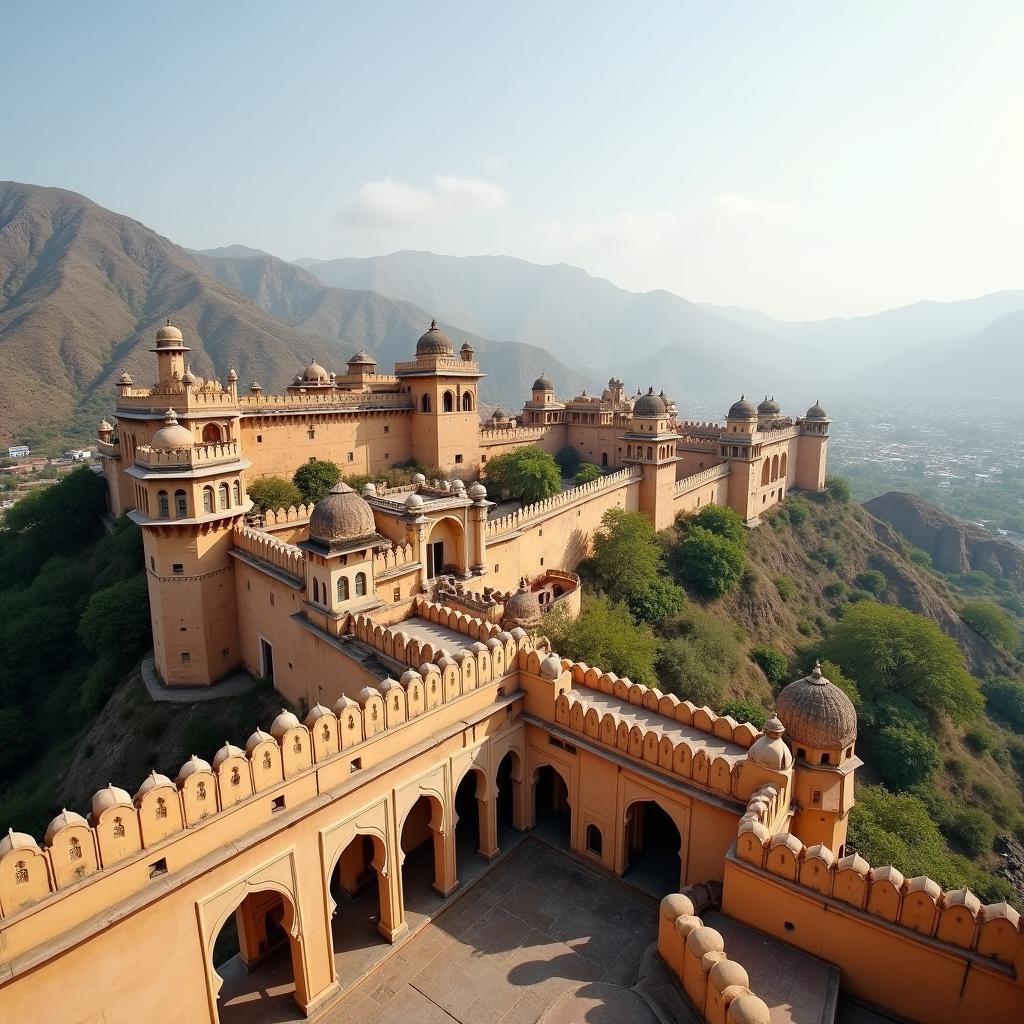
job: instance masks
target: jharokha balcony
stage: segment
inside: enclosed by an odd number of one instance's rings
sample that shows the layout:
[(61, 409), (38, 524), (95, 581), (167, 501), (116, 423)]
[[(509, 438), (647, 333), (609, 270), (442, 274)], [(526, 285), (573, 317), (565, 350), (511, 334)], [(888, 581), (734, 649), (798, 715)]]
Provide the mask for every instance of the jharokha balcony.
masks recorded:
[(150, 469), (175, 468), (195, 468), (223, 463), (236, 462), (240, 457), (239, 441), (233, 439), (225, 442), (195, 444), (191, 446), (165, 449), (141, 445), (135, 451), (135, 464)]

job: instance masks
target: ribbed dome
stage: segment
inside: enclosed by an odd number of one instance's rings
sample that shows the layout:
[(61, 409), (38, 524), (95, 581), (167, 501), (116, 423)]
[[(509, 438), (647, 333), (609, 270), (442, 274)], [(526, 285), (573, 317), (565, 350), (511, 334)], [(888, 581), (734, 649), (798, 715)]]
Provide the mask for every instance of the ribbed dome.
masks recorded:
[(154, 789), (162, 787), (173, 786), (174, 784), (170, 778), (157, 772), (153, 769), (140, 786), (135, 795), (134, 802), (139, 802), (143, 796)]
[(104, 418), (100, 423), (98, 429), (98, 433), (107, 433), (113, 431), (113, 426)]
[(753, 403), (741, 395), (741, 398), (731, 406), (726, 417), (732, 419), (753, 419), (757, 417), (757, 410)]
[(183, 336), (181, 331), (167, 320), (166, 324), (159, 328), (156, 333), (156, 341), (158, 347), (169, 347), (179, 345), (183, 342)]
[(842, 690), (822, 675), (820, 665), (816, 663), (814, 670), (807, 676), (789, 684), (779, 694), (776, 703), (776, 715), (784, 723), (793, 743), (817, 749), (841, 749), (854, 741), (857, 730), (857, 716), (853, 704)]
[(81, 826), (88, 827), (88, 823), (84, 817), (77, 813), (63, 809), (57, 816), (53, 818), (46, 830), (44, 838), (44, 842), (49, 846), (57, 834), (65, 828), (72, 826)]
[(646, 395), (641, 396), (635, 403), (633, 407), (633, 414), (637, 416), (659, 416), (664, 415), (667, 411), (667, 406), (665, 401), (660, 395), (656, 395), (651, 387)]
[(10, 851), (17, 849), (25, 849), (38, 850), (38, 845), (35, 839), (30, 835), (25, 833), (15, 832), (10, 827), (8, 833), (0, 839), (0, 858)]
[(302, 382), (308, 384), (327, 384), (330, 380), (330, 376), (327, 370), (321, 365), (315, 361), (306, 366), (302, 374)]
[(545, 391), (554, 390), (553, 382), (542, 373), (533, 383), (532, 390), (537, 391)]
[(367, 537), (375, 533), (375, 525), (372, 510), (366, 501), (344, 482), (339, 482), (325, 497), (315, 504), (310, 518), (309, 540), (327, 547), (340, 545), (345, 542)]
[(770, 398), (766, 395), (764, 400), (757, 406), (757, 411), (760, 416), (777, 415), (781, 413), (781, 407), (774, 397)]
[(359, 365), (377, 365), (376, 361), (367, 353), (365, 349), (360, 349), (352, 358), (348, 360), (348, 366)]
[(431, 355), (446, 355), (450, 356), (454, 354), (454, 345), (450, 338), (437, 327), (436, 320), (432, 320), (430, 329), (421, 336), (417, 342), (416, 351), (416, 356)]
[(96, 792), (92, 798), (91, 809), (93, 820), (97, 821), (101, 814), (110, 807), (121, 806), (132, 807), (132, 798), (124, 789), (108, 784), (108, 786)]
[(827, 413), (817, 400), (814, 405), (808, 409), (805, 419), (813, 420), (825, 420), (829, 418)]
[(541, 608), (537, 595), (528, 589), (525, 578), (521, 578), (519, 590), (509, 598), (505, 605), (501, 624), (503, 628), (510, 629), (517, 626), (527, 629), (536, 628), (541, 622)]
[(178, 423), (174, 409), (168, 409), (165, 418), (165, 426), (154, 435), (151, 446), (156, 449), (171, 449), (187, 447), (191, 447), (195, 444), (194, 436), (188, 428)]

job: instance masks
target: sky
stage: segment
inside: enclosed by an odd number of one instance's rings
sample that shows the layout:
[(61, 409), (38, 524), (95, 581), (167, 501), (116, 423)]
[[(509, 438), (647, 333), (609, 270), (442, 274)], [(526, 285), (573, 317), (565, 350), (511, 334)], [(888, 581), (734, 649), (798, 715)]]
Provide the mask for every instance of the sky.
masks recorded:
[(668, 289), (694, 301), (758, 308), (786, 320), (858, 315), (926, 299), (951, 300), (1024, 285), (1024, 3), (980, 1), (652, 3), (399, 3), (321, 2), (36, 3), (8, 0), (1, 25), (0, 178), (70, 188), (193, 249), (241, 242), (285, 258), (370, 256), (408, 248), (458, 255), (503, 253), (542, 263), (570, 262), (630, 290)]

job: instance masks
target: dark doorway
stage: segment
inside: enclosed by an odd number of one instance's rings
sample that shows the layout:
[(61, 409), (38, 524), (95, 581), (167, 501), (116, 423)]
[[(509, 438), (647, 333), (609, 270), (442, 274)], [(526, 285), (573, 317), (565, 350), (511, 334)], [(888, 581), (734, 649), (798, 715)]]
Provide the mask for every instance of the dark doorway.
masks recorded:
[(496, 777), (497, 795), (497, 824), (499, 848), (504, 848), (508, 837), (515, 831), (515, 791), (518, 785), (513, 776), (517, 761), (517, 755), (510, 751), (504, 757), (499, 765)]
[(608, 456), (607, 452), (602, 452), (601, 461), (601, 467), (608, 467)]
[(627, 859), (624, 877), (639, 888), (659, 898), (669, 893), (678, 891), (681, 884), (680, 833), (673, 819), (654, 801), (640, 801), (631, 805), (627, 811), (625, 824)]
[(412, 928), (418, 915), (431, 915), (444, 901), (440, 890), (443, 885), (444, 839), (440, 832), (441, 807), (436, 798), (421, 794), (408, 813), (402, 826), (401, 847), (404, 857), (402, 868), (402, 885), (405, 914)]
[(559, 848), (569, 850), (571, 843), (571, 811), (566, 784), (558, 772), (551, 765), (546, 765), (537, 770), (534, 790), (536, 831), (545, 839)]
[(389, 945), (379, 929), (382, 913), (379, 874), (374, 862), (376, 851), (374, 838), (368, 835), (357, 835), (340, 854), (330, 881), (330, 892), (335, 908), (331, 924), (332, 944), (338, 981), (343, 988), (353, 983), (380, 958), (382, 947)]
[(428, 578), (432, 578), (443, 573), (444, 559), (444, 545), (443, 541), (438, 541), (427, 544), (427, 574)]
[(272, 681), (274, 677), (273, 656), (272, 645), (266, 640), (261, 638), (260, 642), (261, 662), (261, 674), (263, 678)]
[(470, 770), (465, 775), (457, 788), (455, 798), (455, 809), (457, 817), (455, 842), (456, 850), (457, 875), (462, 882), (467, 870), (474, 859), (487, 862), (480, 852), (483, 847), (483, 837), (481, 833), (481, 809), (477, 797), (478, 786), (484, 782), (482, 776), (477, 770)]

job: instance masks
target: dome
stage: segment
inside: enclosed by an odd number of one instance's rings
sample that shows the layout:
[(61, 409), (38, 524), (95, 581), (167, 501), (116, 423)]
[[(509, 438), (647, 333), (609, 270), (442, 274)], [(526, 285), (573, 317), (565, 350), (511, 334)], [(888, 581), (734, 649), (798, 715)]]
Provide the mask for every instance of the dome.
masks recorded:
[(853, 742), (857, 731), (857, 716), (853, 704), (844, 692), (821, 674), (820, 664), (816, 664), (814, 670), (807, 676), (789, 684), (779, 694), (776, 703), (777, 716), (784, 723), (793, 743), (821, 750), (841, 749)]
[(667, 406), (664, 400), (661, 396), (655, 394), (652, 386), (646, 395), (641, 396), (635, 403), (633, 407), (633, 414), (637, 416), (659, 416), (664, 415), (667, 411)]
[(98, 430), (99, 433), (108, 433), (113, 431), (113, 426), (104, 418), (99, 425)]
[(231, 367), (228, 372), (227, 379), (230, 382), (237, 382), (238, 378), (238, 375), (235, 369)]
[(376, 485), (372, 482), (367, 482), (363, 487), (361, 492), (363, 497), (375, 497), (377, 493)]
[(7, 835), (0, 839), (0, 858), (10, 851), (17, 849), (25, 849), (38, 850), (38, 845), (33, 837), (25, 833), (15, 832), (10, 827)]
[(426, 479), (425, 475), (421, 472), (417, 472), (413, 477), (413, 483), (418, 486), (424, 485), (426, 483)]
[(454, 347), (450, 338), (437, 327), (436, 320), (432, 320), (430, 329), (419, 338), (416, 348), (416, 357), (430, 355), (445, 355), (450, 356), (454, 354)]
[(299, 726), (300, 723), (296, 715), (286, 709), (282, 709), (281, 713), (277, 716), (271, 726), (271, 733), (273, 737), (279, 740), (290, 729)]
[(121, 374), (119, 378), (119, 383), (123, 385), (133, 385), (133, 379), (129, 373), (125, 369)]
[(65, 808), (51, 821), (45, 833), (44, 840), (48, 846), (51, 843), (54, 837), (63, 829), (70, 826), (80, 826), (89, 827), (85, 818), (79, 814), (69, 811)]
[(188, 365), (184, 374), (181, 379), (183, 384), (190, 385), (194, 384), (197, 380), (192, 372), (190, 364)]
[(183, 340), (182, 332), (178, 328), (173, 326), (168, 318), (165, 324), (158, 329), (156, 333), (156, 341), (158, 347), (168, 347), (181, 344)]
[(301, 376), (301, 383), (308, 384), (323, 385), (329, 383), (330, 376), (327, 370), (321, 365), (315, 361), (306, 366)]
[(460, 350), (463, 360), (470, 361), (475, 353), (473, 348), (467, 339), (463, 344)]
[(748, 753), (748, 758), (754, 763), (771, 770), (780, 771), (789, 769), (793, 762), (793, 755), (789, 748), (782, 738), (784, 727), (781, 721), (774, 716), (765, 725), (764, 734), (757, 739), (751, 746)]
[(190, 448), (195, 443), (193, 434), (188, 428), (178, 423), (174, 409), (168, 409), (165, 418), (165, 426), (156, 432), (151, 443), (152, 448), (161, 449)]
[(369, 537), (376, 532), (373, 514), (368, 503), (344, 482), (338, 482), (327, 495), (315, 504), (310, 518), (309, 540), (325, 547), (341, 545), (346, 542)]
[(170, 786), (173, 788), (174, 784), (171, 779), (164, 775), (160, 774), (153, 770), (140, 785), (134, 799), (137, 804), (144, 796), (153, 789)]
[(210, 764), (194, 754), (185, 762), (179, 771), (177, 778), (179, 784), (183, 783), (186, 779), (194, 774), (201, 772), (208, 772), (212, 771)]
[(541, 619), (541, 608), (537, 595), (527, 588), (527, 580), (521, 577), (519, 590), (505, 602), (501, 625), (505, 630), (518, 626), (528, 629), (539, 627)]
[(258, 728), (253, 733), (248, 739), (246, 743), (246, 752), (250, 753), (260, 744), (269, 740), (273, 741), (274, 738), (269, 734)]
[(365, 349), (360, 349), (355, 355), (348, 360), (347, 366), (360, 365), (368, 365), (373, 366), (377, 365), (376, 361), (367, 353)]
[(475, 482), (468, 488), (467, 493), (468, 497), (475, 501), (480, 501), (487, 498), (487, 491), (485, 486), (479, 482)]
[(305, 718), (304, 723), (307, 727), (312, 727), (316, 721), (328, 714), (331, 714), (330, 710), (321, 704), (317, 703), (310, 709)]
[(492, 415), (492, 420), (498, 421), (506, 419), (507, 417), (503, 409), (499, 406), (497, 406), (494, 411)]
[(543, 373), (533, 382), (532, 390), (537, 391), (550, 391), (554, 390), (553, 382)]
[(764, 400), (757, 406), (757, 412), (759, 416), (766, 416), (779, 415), (781, 412), (781, 407), (774, 397), (770, 398), (766, 395)]
[(811, 420), (826, 420), (829, 418), (827, 413), (817, 400), (814, 405), (808, 409), (805, 418)]
[(561, 660), (557, 654), (551, 653), (541, 662), (540, 669), (540, 673), (543, 678), (552, 679), (558, 679), (561, 675), (563, 670)]
[(215, 770), (228, 759), (232, 757), (244, 757), (246, 752), (229, 742), (225, 742), (225, 744), (218, 750), (213, 759), (212, 765)]
[(406, 509), (409, 513), (417, 513), (423, 508), (423, 499), (419, 494), (414, 492), (407, 497), (404, 504)]
[(727, 416), (728, 419), (753, 419), (757, 417), (757, 410), (751, 401), (745, 399), (745, 395), (741, 395), (741, 398), (730, 407)]
[(132, 806), (132, 800), (130, 796), (124, 789), (108, 784), (108, 786), (96, 792), (92, 798), (91, 807), (92, 817), (95, 823), (106, 809), (117, 806)]

